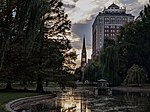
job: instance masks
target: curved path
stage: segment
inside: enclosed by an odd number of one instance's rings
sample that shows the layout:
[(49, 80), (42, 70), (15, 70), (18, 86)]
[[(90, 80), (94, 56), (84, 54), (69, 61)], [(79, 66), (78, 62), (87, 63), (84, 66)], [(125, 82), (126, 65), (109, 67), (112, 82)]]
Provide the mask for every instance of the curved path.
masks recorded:
[(5, 106), (8, 112), (18, 112), (16, 111), (26, 109), (27, 106), (29, 108), (33, 105), (35, 105), (39, 103), (43, 102), (48, 99), (51, 99), (55, 97), (56, 96), (51, 94), (49, 95), (41, 95), (30, 97), (21, 98), (8, 102)]

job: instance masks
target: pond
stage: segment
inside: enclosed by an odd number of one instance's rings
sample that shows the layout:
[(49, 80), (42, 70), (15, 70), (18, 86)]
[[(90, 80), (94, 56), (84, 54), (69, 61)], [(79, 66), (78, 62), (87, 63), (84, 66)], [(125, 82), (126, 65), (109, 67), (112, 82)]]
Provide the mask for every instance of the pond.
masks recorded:
[(125, 93), (115, 92), (115, 94), (110, 96), (106, 96), (102, 95), (97, 96), (93, 95), (92, 91), (85, 89), (80, 88), (75, 90), (70, 90), (67, 92), (62, 93), (58, 95), (55, 99), (52, 99), (47, 101), (43, 104), (39, 104), (34, 106), (31, 110), (33, 111), (31, 112), (150, 112), (150, 98), (149, 96), (150, 94), (138, 93)]

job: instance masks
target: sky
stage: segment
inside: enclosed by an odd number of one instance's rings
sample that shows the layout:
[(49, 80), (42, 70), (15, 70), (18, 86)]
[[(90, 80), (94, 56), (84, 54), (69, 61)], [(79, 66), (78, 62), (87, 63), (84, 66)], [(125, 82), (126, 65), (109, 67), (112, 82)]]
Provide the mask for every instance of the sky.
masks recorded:
[(130, 13), (137, 17), (139, 13), (143, 8), (145, 4), (147, 4), (149, 0), (62, 0), (63, 3), (65, 8), (66, 14), (68, 14), (68, 18), (72, 21), (72, 30), (71, 28), (72, 33), (70, 38), (73, 48), (75, 48), (78, 55), (77, 61), (77, 65), (79, 65), (80, 64), (82, 44), (83, 36), (85, 35), (86, 42), (87, 56), (90, 60), (92, 51), (91, 52), (92, 46), (92, 25), (95, 18), (98, 14), (99, 12), (103, 11), (104, 7), (107, 7), (113, 3), (114, 3), (122, 7), (126, 7), (127, 11), (127, 13)]

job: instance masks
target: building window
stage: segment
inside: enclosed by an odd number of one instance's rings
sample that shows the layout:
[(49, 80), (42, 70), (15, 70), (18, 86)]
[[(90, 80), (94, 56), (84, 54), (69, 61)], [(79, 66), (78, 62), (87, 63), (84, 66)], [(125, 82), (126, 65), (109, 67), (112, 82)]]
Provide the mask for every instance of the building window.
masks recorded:
[(109, 24), (109, 17), (105, 17), (104, 19), (104, 23), (107, 24)]
[(131, 21), (134, 19), (131, 17), (130, 20)]
[(121, 17), (118, 17), (117, 20), (117, 24), (121, 24), (122, 22), (122, 21)]
[(127, 17), (123, 17), (123, 21), (122, 19), (123, 22), (127, 22)]
[(116, 28), (116, 26), (112, 25), (111, 27), (112, 29)]
[(103, 22), (102, 18), (99, 18), (99, 22), (102, 23)]
[(105, 34), (105, 37), (108, 37), (109, 35), (110, 34)]
[(120, 26), (117, 26), (117, 29), (120, 29)]
[(111, 17), (111, 24), (115, 24), (116, 22), (115, 21), (115, 17)]
[(105, 25), (104, 28), (109, 28), (109, 26)]

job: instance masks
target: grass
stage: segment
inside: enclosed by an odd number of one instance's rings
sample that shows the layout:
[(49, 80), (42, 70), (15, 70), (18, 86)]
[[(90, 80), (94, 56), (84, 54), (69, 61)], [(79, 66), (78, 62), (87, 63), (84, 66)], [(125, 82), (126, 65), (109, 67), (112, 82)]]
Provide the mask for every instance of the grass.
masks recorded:
[(30, 92), (19, 92), (15, 91), (13, 92), (0, 92), (0, 112), (7, 112), (5, 108), (5, 104), (9, 102), (10, 101), (14, 100), (15, 99), (26, 97), (40, 95), (40, 93)]
[[(10, 101), (20, 98), (26, 97), (35, 96), (43, 94), (51, 94), (48, 92), (49, 93), (44, 92), (46, 93), (38, 93), (34, 92), (35, 88), (36, 88), (36, 84), (33, 83), (32, 85), (28, 85), (27, 88), (27, 89), (31, 90), (29, 91), (24, 92), (24, 85), (21, 85), (17, 83), (12, 84), (12, 86), (14, 90), (8, 91), (4, 89), (6, 85), (5, 83), (1, 83), (0, 81), (0, 112), (7, 112), (5, 108), (5, 104), (9, 102)], [(54, 83), (49, 83), (49, 88), (54, 87), (57, 85)]]

